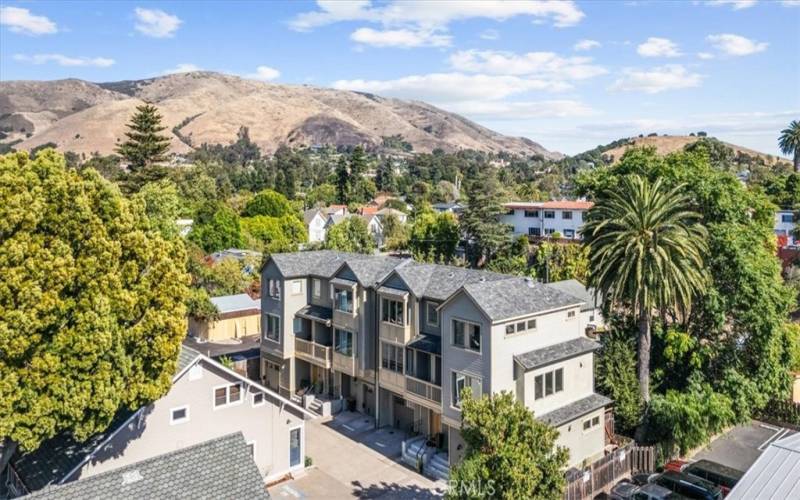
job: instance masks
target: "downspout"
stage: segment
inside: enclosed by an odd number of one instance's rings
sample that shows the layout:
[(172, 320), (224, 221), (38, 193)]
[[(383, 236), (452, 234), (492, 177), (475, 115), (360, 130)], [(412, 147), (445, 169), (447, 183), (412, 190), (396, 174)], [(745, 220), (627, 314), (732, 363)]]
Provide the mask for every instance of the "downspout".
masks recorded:
[(381, 301), (376, 289), (374, 297), (374, 307), (373, 322), (375, 339), (374, 346), (374, 372), (375, 380), (374, 384), (375, 390), (375, 427), (376, 429), (380, 427), (380, 399), (379, 397), (380, 393), (379, 380), (380, 358), (381, 345), (379, 333), (379, 321)]

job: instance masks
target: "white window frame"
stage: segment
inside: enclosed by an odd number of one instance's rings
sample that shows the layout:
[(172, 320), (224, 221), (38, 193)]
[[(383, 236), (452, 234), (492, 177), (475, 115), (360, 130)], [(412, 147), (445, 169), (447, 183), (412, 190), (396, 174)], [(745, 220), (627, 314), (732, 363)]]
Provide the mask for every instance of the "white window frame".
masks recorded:
[[(539, 373), (533, 377), (534, 384), (533, 393), (534, 401), (537, 401), (541, 399), (546, 399), (565, 391), (564, 368), (563, 366), (544, 371)], [(539, 397), (536, 396), (536, 380), (541, 376), (542, 384), (542, 395)], [(547, 375), (551, 373), (552, 379), (552, 384), (553, 392), (547, 395)], [(557, 390), (557, 372), (561, 370), (561, 389)]]
[[(480, 398), (483, 392), (482, 378), (455, 370), (451, 370), (451, 374), (450, 378), (451, 388), (449, 397), (450, 403), (450, 407), (455, 410), (460, 411), (461, 407), (460, 402), (461, 398), (459, 392), (458, 401), (454, 401), (454, 389), (457, 385), (458, 378), (461, 377), (465, 380), (464, 388), (468, 387), (472, 388), (472, 381), (478, 381), (480, 388), (480, 393), (478, 394), (472, 393), (473, 398)], [(466, 383), (467, 379), (471, 380), (469, 384)]]
[[(404, 374), (406, 369), (405, 362), (405, 346), (385, 341), (380, 341), (380, 369), (389, 371), (393, 373)], [(398, 358), (394, 360), (396, 367), (399, 366), (399, 371), (391, 368), (392, 356), (386, 357), (384, 355), (384, 345), (388, 346), (387, 353), (391, 350), (394, 354), (399, 354)], [(383, 367), (383, 361), (387, 361), (387, 366)], [(395, 353), (394, 348), (398, 351)]]
[[(565, 210), (563, 211), (562, 212), (562, 220), (572, 220), (573, 218), (573, 212), (569, 210)], [(566, 215), (569, 214), (569, 216)]]
[(303, 294), (302, 280), (293, 280), (291, 283), (291, 295), (295, 296)]
[(267, 288), (267, 293), (270, 298), (280, 301), (281, 297), (281, 291), (280, 280), (274, 279), (268, 279), (267, 282), (268, 287)]
[(256, 461), (257, 453), (257, 442), (254, 440), (251, 440), (246, 442), (247, 447), (252, 446), (252, 458), (255, 462)]
[[(280, 343), (281, 339), (281, 317), (277, 315), (269, 313), (266, 313), (267, 321), (266, 327), (263, 332), (263, 338), (276, 343)], [(276, 338), (270, 337), (270, 318), (277, 318), (277, 334)]]
[(314, 278), (312, 283), (313, 291), (313, 295), (316, 299), (321, 297), (321, 292), (322, 288), (321, 284), (321, 280), (317, 278)]
[[(582, 430), (584, 434), (592, 432), (597, 428), (600, 427), (601, 422), (600, 415), (594, 415), (594, 416), (584, 419), (582, 423)], [(588, 429), (586, 426), (586, 423), (589, 423)], [(597, 419), (596, 424), (593, 420)]]
[[(212, 406), (214, 411), (240, 405), (244, 402), (245, 398), (244, 392), (245, 388), (243, 382), (235, 382), (233, 383), (223, 384), (212, 387)], [(221, 405), (216, 405), (216, 391), (221, 388), (226, 388), (226, 403)], [(230, 392), (229, 388), (236, 385), (240, 385), (239, 397), (238, 401), (230, 402)]]
[(539, 210), (537, 209), (528, 209), (523, 211), (523, 217), (526, 218), (539, 218)]
[[(556, 211), (554, 210), (544, 210), (543, 213), (543, 219), (555, 219), (556, 217)], [(548, 214), (553, 214), (550, 216), (546, 215)]]
[(572, 310), (567, 311), (567, 320), (574, 320), (576, 317), (577, 319), (577, 314), (575, 310), (574, 309)]
[[(258, 391), (251, 394), (251, 407), (257, 407), (264, 406), (266, 403), (266, 394), (260, 391)], [(257, 395), (261, 395), (261, 402), (257, 403), (255, 400)]]
[[(334, 352), (340, 355), (353, 358), (356, 354), (356, 334), (352, 331), (346, 329), (334, 327), (332, 334), (333, 340), (333, 348)], [(349, 334), (350, 338), (350, 353), (348, 354), (339, 350), (338, 347), (338, 337), (343, 334)]]
[[(481, 354), (483, 341), (482, 337), (483, 331), (483, 325), (479, 323), (461, 318), (453, 317), (451, 320), (451, 329), (450, 342), (451, 346), (462, 350), (476, 354)], [(479, 346), (478, 351), (469, 347), (470, 331), (467, 327), (469, 325), (477, 326), (480, 332), (479, 339)], [(455, 322), (457, 321), (465, 324), (464, 335), (464, 344), (460, 345), (455, 342)]]
[[(288, 458), (288, 463), (291, 470), (300, 469), (305, 467), (305, 438), (304, 427), (302, 424), (293, 426), (288, 429), (289, 433)], [(301, 430), (299, 434), (300, 438), (300, 462), (298, 465), (294, 466), (291, 465), (291, 432), (297, 429)]]
[[(430, 302), (426, 302), (426, 322), (428, 326), (439, 327), (440, 321), (438, 308), (439, 304)], [(431, 323), (431, 316), (430, 312), (431, 308), (435, 311), (436, 315), (436, 321)]]
[[(334, 310), (335, 310), (344, 314), (349, 314), (355, 316), (356, 309), (355, 304), (357, 296), (353, 288), (349, 287), (334, 287), (333, 299), (334, 305)], [(339, 300), (337, 300), (338, 293), (343, 293), (347, 294), (349, 291), (351, 298), (350, 303), (351, 311), (344, 310), (339, 308)]]
[[(190, 421), (190, 405), (181, 405), (183, 406), (174, 407), (170, 409), (170, 425), (179, 425)], [(185, 417), (180, 419), (174, 419), (174, 411), (185, 410)]]
[[(406, 323), (407, 305), (405, 301), (394, 298), (386, 297), (381, 297), (381, 305), (380, 309), (381, 317), (381, 322), (390, 325), (395, 326), (404, 327)], [(391, 313), (387, 311), (385, 306), (391, 303), (399, 304), (399, 322), (391, 321)], [(384, 319), (384, 312), (387, 312), (387, 319)]]

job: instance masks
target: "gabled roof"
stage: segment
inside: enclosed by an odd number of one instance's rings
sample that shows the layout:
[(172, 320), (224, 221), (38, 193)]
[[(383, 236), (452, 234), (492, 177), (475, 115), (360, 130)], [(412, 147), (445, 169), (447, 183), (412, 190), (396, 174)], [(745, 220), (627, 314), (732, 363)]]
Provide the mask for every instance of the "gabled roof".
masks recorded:
[(583, 304), (581, 300), (556, 289), (537, 282), (529, 278), (507, 277), (501, 280), (469, 283), (464, 285), (463, 289), (486, 315), (491, 321), (496, 322)]
[(47, 499), (128, 498), (236, 498), (268, 499), (269, 495), (256, 465), (251, 456), (242, 434), (235, 433), (138, 462), (106, 472), (61, 485), (48, 488), (33, 494), (29, 498)]
[[(46, 441), (37, 449), (28, 453), (18, 453), (12, 459), (11, 463), (22, 481), (29, 491), (36, 491), (48, 485), (63, 481), (88, 460), (117, 433), (124, 428), (149, 405), (146, 405), (136, 410), (124, 409), (119, 410), (105, 430), (92, 436), (84, 442), (78, 442), (69, 432), (64, 432)], [(194, 350), (182, 345), (179, 353), (177, 368), (173, 379), (173, 383), (186, 373), (190, 367), (201, 360), (212, 365), (217, 369), (245, 383), (249, 388), (257, 390), (286, 406), (290, 406), (303, 415), (315, 418), (313, 414), (280, 395), (256, 382), (251, 380)]]
[(280, 253), (273, 253), (267, 258), (266, 262), (273, 262), (276, 266), (281, 274), (286, 278), (298, 277), (311, 275), (329, 278), (340, 268), (346, 257), (352, 254), (330, 250), (319, 250), (315, 251)]
[(217, 308), (220, 314), (224, 314), (241, 311), (249, 311), (251, 310), (260, 311), (260, 301), (252, 299), (247, 293), (240, 294), (214, 297), (213, 296), (210, 300)]
[(510, 278), (509, 276), (491, 272), (437, 264), (420, 263), (409, 261), (404, 265), (399, 267), (393, 272), (405, 282), (412, 294), (418, 298), (422, 297), (437, 301), (444, 301), (465, 284), (476, 282), (487, 282)]
[(317, 208), (313, 208), (308, 210), (305, 210), (303, 216), (304, 222), (306, 226), (310, 224), (317, 215), (318, 215), (325, 220), (325, 214), (323, 214), (321, 210)]
[[(596, 300), (594, 293), (594, 288), (589, 288), (579, 281), (574, 279), (548, 283), (546, 285), (573, 296), (583, 301), (584, 304), (581, 308), (582, 311), (589, 311), (594, 309)], [(599, 297), (597, 301), (597, 306), (600, 306)]]
[(757, 499), (762, 500), (778, 500), (800, 498), (800, 433), (772, 442), (733, 488), (727, 498), (734, 500)]

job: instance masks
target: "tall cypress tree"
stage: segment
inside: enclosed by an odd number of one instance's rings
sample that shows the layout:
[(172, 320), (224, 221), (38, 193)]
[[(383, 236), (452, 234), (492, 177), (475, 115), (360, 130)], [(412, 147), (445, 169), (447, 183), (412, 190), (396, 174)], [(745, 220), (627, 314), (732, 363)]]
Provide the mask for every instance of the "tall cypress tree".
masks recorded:
[(124, 135), (128, 138), (115, 150), (128, 162), (129, 170), (133, 173), (138, 172), (151, 165), (165, 160), (164, 154), (169, 150), (170, 138), (159, 134), (167, 128), (161, 124), (162, 117), (155, 106), (148, 104), (144, 104), (136, 107), (136, 112), (127, 126), (129, 130)]
[(351, 178), (346, 157), (343, 154), (339, 159), (336, 169), (336, 190), (337, 202), (341, 204), (348, 204), (349, 200)]

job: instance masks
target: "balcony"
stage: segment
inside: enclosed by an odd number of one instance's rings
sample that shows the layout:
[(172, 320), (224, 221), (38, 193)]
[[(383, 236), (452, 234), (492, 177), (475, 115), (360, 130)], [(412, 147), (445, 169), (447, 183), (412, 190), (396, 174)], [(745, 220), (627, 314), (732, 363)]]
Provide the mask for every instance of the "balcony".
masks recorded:
[(394, 343), (404, 345), (410, 341), (412, 337), (410, 325), (398, 325), (383, 321), (381, 321), (379, 327), (379, 335), (382, 340), (387, 340)]
[(351, 376), (357, 376), (356, 370), (355, 355), (348, 356), (335, 351), (333, 353), (333, 361), (332, 366), (334, 370), (347, 374)]
[(406, 395), (407, 399), (437, 410), (441, 408), (441, 387), (435, 384), (407, 375), (405, 383), (406, 387)]
[(331, 368), (332, 364), (332, 347), (318, 344), (308, 340), (304, 340), (299, 338), (295, 338), (295, 356), (327, 369)]

